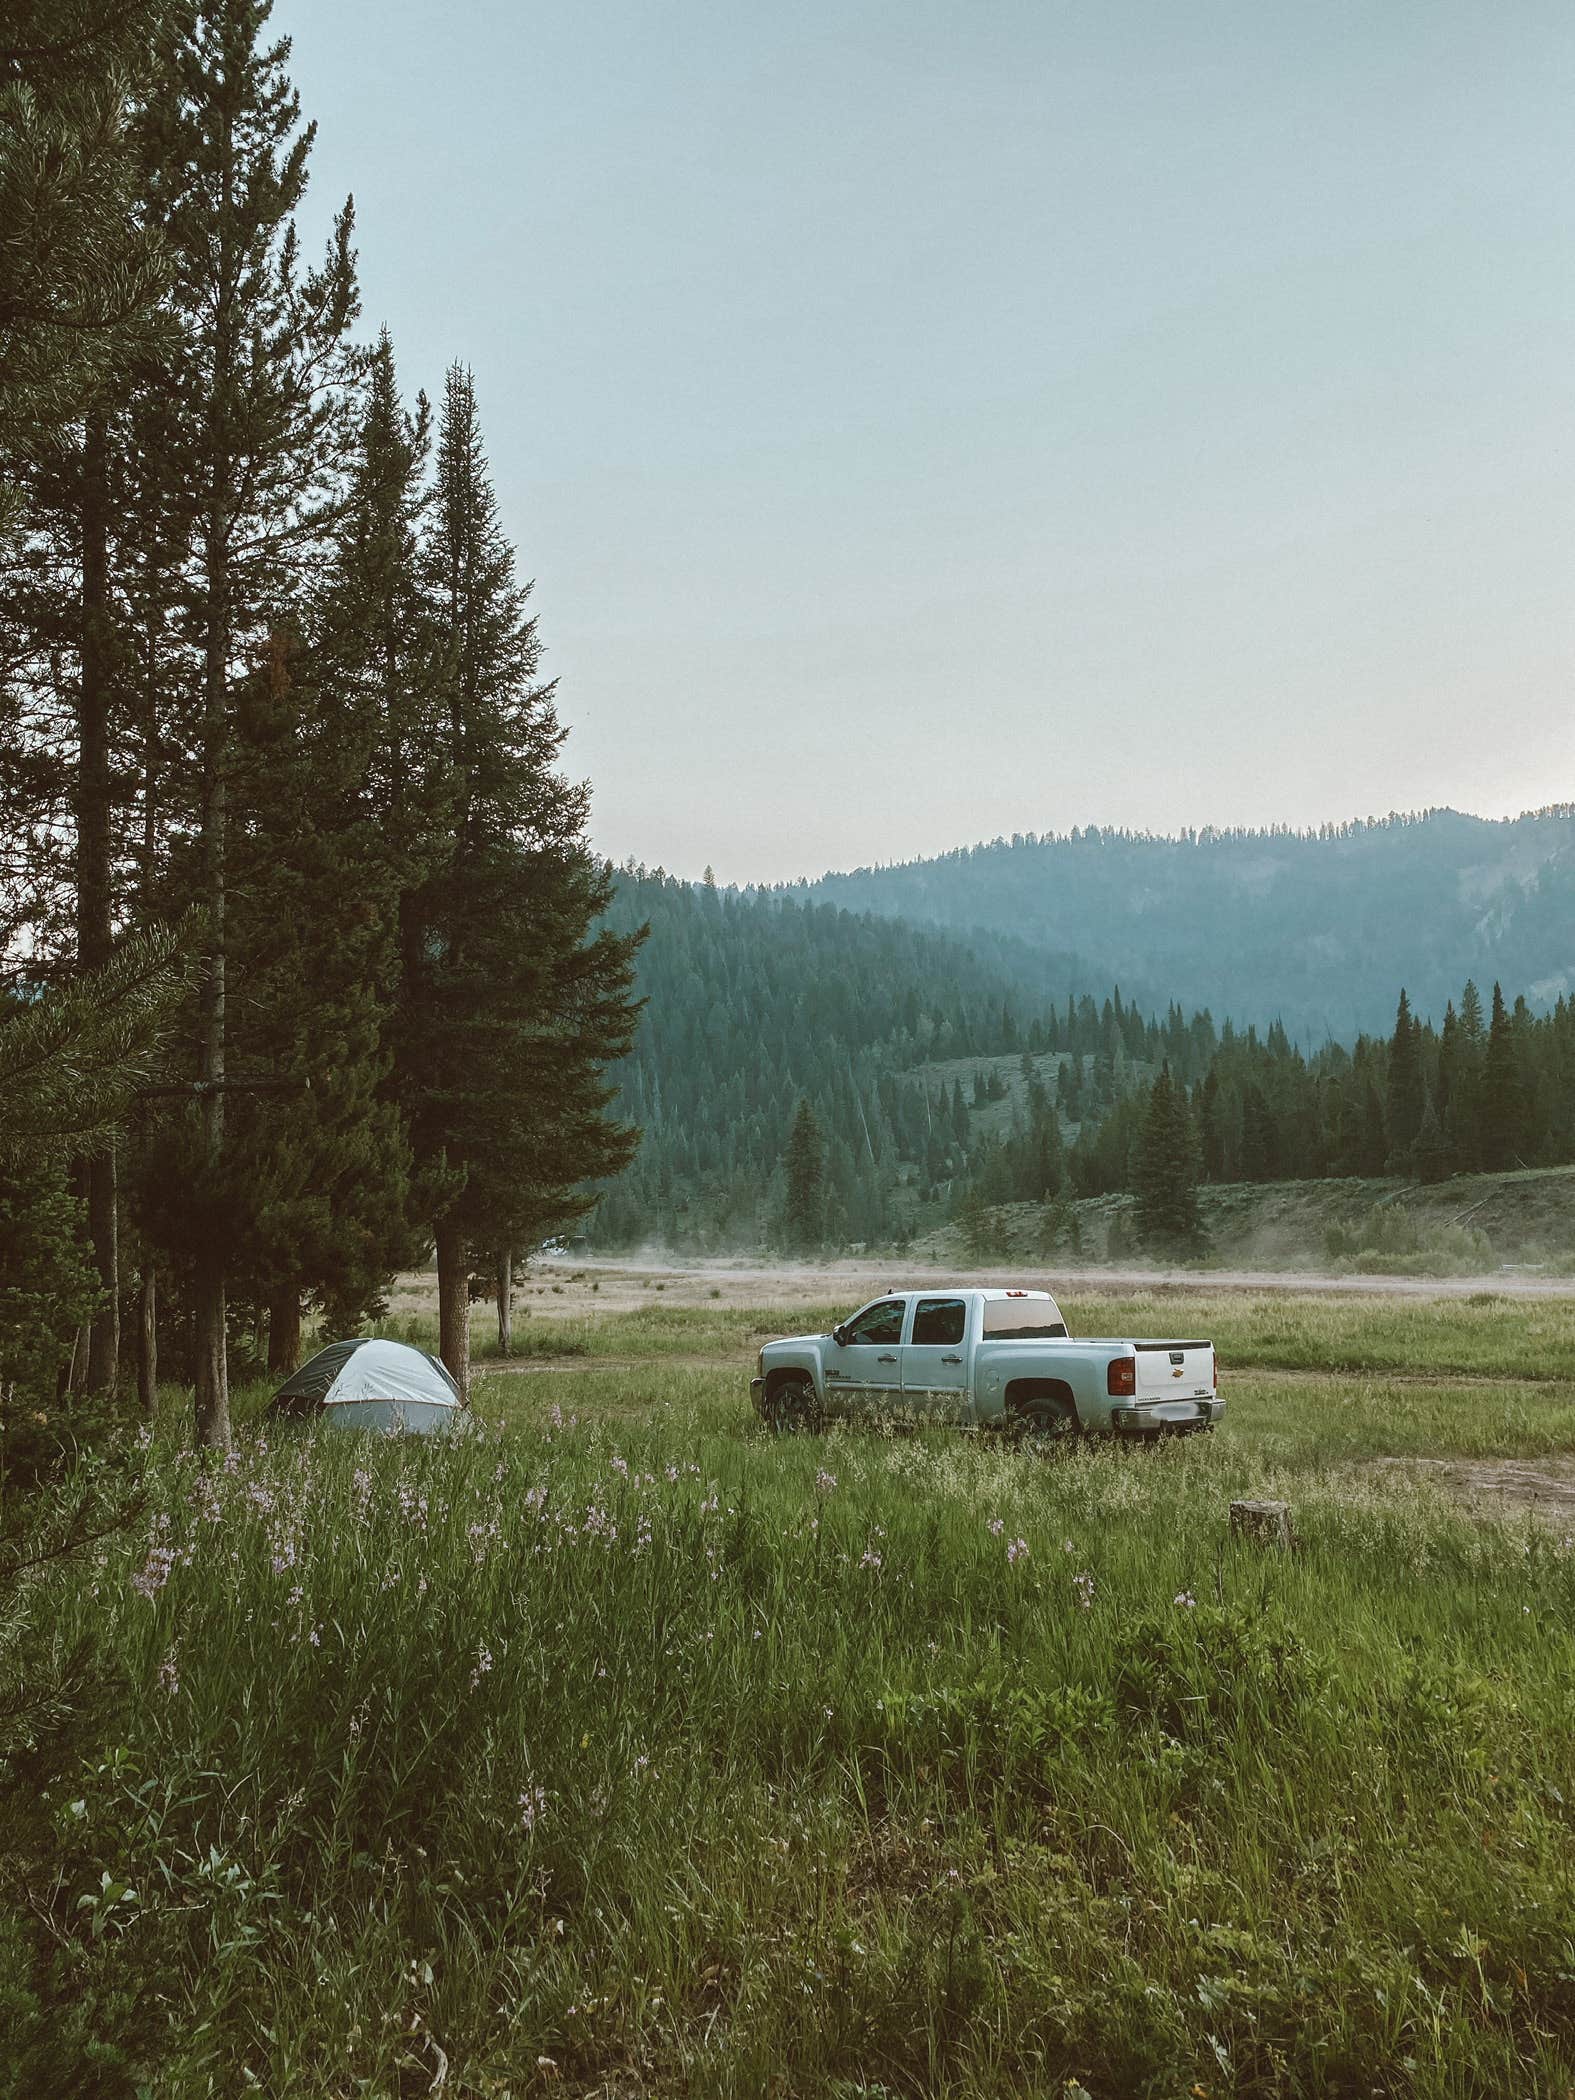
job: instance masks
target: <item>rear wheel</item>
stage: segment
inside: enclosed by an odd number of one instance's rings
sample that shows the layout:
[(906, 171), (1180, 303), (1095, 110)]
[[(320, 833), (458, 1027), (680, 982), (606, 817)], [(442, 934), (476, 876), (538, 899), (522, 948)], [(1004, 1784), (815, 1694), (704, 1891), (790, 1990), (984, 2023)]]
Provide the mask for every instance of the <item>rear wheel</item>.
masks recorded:
[(1068, 1441), (1079, 1434), (1079, 1425), (1075, 1407), (1069, 1399), (1061, 1396), (1037, 1396), (1019, 1404), (1016, 1410), (1017, 1434), (1023, 1442), (1034, 1445)]
[(821, 1406), (812, 1380), (804, 1373), (778, 1379), (767, 1389), (763, 1413), (764, 1421), (773, 1434), (818, 1433), (823, 1425)]

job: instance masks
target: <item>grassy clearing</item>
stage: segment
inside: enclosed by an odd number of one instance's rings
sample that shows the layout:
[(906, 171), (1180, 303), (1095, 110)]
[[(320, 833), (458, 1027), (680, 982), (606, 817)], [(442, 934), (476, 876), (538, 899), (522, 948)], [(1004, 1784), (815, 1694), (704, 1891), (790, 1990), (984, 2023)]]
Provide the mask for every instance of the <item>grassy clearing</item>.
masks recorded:
[[(597, 1309), (560, 1316), (540, 1311), (515, 1320), (512, 1353), (516, 1359), (575, 1357), (655, 1358), (694, 1351), (718, 1354), (751, 1354), (762, 1340), (789, 1332), (818, 1331), (848, 1310), (818, 1309), (727, 1306), (684, 1307), (655, 1302), (631, 1312), (604, 1313)], [(436, 1318), (418, 1313), (382, 1321), (377, 1332), (427, 1348), (436, 1348)], [(498, 1360), (495, 1312), (486, 1306), (473, 1309), (471, 1321), (472, 1359), (482, 1364)]]
[[(1216, 1343), (1226, 1375), (1246, 1366), (1331, 1374), (1366, 1373), (1522, 1379), (1575, 1384), (1575, 1297), (1511, 1297), (1485, 1292), (1466, 1298), (1438, 1299), (1234, 1290), (1167, 1284), (1111, 1295), (1072, 1283), (1061, 1294), (1062, 1308), (1074, 1335), (1208, 1337)], [(631, 1312), (536, 1313), (516, 1325), (515, 1356), (523, 1360), (592, 1358), (657, 1360), (682, 1355), (736, 1358), (742, 1366), (763, 1340), (783, 1334), (826, 1331), (856, 1307), (846, 1300), (810, 1305), (643, 1305)], [(489, 1308), (478, 1306), (471, 1322), (477, 1362), (496, 1363), (495, 1320)], [(409, 1315), (385, 1324), (385, 1332), (435, 1348), (435, 1319)]]
[[(1375, 1449), (1571, 1450), (1570, 1401), (1448, 1324), (1442, 1352), (1480, 1383), (1331, 1375), (1284, 1364), (1233, 1373), (1228, 1433), (1146, 1454), (1091, 1448), (1035, 1459), (945, 1432), (765, 1441), (747, 1421), (747, 1316), (638, 1314), (651, 1359), (631, 1372), (628, 1336), (558, 1370), (489, 1373), (478, 1394), (488, 1433), (449, 1448), (249, 1437), (229, 1468), (207, 1472), (171, 1438), (123, 1459), (150, 1497), (134, 1531), (32, 1577), (15, 1659), (40, 1712), (8, 1760), (0, 1875), (0, 2093), (391, 2095), (592, 2095), (1045, 2095), (1076, 2082), (1096, 2100), (1227, 2094), (1564, 2095), (1575, 2082), (1575, 1549), (1542, 1525), (1471, 1525), (1443, 1499), (1351, 1470)], [(1318, 1302), (1306, 1310), (1334, 1355), (1402, 1357), (1410, 1311)], [(1231, 1495), (1283, 1491), (1294, 1501), (1305, 1550), (1287, 1562), (1232, 1545), (1224, 1518)], [(1309, 1331), (1236, 1304), (1239, 1344), (1302, 1351)]]

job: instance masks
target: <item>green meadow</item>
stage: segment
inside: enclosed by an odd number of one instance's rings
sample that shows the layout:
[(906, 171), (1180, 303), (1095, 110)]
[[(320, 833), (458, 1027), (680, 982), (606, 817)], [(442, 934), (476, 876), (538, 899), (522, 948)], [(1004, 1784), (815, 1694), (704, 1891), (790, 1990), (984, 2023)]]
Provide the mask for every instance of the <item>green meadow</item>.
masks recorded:
[[(1575, 1300), (1420, 1302), (1200, 1291), (1068, 1299), (1076, 1331), (1211, 1335), (1232, 1407), (1220, 1434), (1144, 1453), (1090, 1446), (1034, 1454), (957, 1432), (842, 1431), (772, 1442), (751, 1421), (746, 1383), (759, 1340), (848, 1310), (665, 1306), (556, 1320), (537, 1300), (514, 1363), (480, 1362), (477, 1434), (445, 1445), (243, 1432), (229, 1462), (205, 1465), (184, 1444), (177, 1395), (152, 1439), (129, 1437), (35, 1498), (13, 1554), (76, 1547), (12, 1575), (0, 1645), (0, 2094), (365, 2096), (1041, 2096), (1206, 2100), (1228, 2095), (1565, 2096), (1575, 2087), (1575, 1538), (1537, 1509), (1474, 1515), (1397, 1459), (1548, 1462), (1575, 1452)], [(1227, 1505), (1242, 1494), (1288, 1499), (1301, 1543), (1286, 1557), (1231, 1540)]]

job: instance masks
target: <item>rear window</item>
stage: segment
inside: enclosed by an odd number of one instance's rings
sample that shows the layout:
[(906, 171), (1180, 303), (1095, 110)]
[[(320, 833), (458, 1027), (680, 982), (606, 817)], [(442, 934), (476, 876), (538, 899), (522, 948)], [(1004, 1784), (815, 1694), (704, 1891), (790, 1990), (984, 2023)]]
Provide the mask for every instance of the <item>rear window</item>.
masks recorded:
[(1067, 1329), (1053, 1300), (1041, 1297), (1017, 1299), (987, 1299), (984, 1304), (982, 1341), (1002, 1340), (1067, 1339)]

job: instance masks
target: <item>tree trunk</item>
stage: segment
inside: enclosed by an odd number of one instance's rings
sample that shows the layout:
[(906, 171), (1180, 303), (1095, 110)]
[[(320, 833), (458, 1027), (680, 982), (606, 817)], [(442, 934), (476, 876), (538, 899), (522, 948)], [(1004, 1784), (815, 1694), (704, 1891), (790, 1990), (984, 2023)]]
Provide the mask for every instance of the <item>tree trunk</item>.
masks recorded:
[(156, 1408), (157, 1364), (158, 1360), (156, 1274), (151, 1258), (145, 1255), (140, 1275), (137, 1365), (137, 1386), (139, 1406), (145, 1418), (151, 1419)]
[(499, 1352), (504, 1358), (512, 1354), (512, 1254), (504, 1251), (497, 1260), (497, 1313)]
[[(78, 967), (87, 972), (109, 961), (113, 945), (110, 703), (113, 674), (113, 635), (109, 596), (108, 418), (101, 408), (90, 411), (85, 422), (80, 490), (82, 544), (80, 685), (78, 711), (78, 785), (76, 819), (76, 884)], [(104, 1299), (93, 1320), (79, 1375), (86, 1391), (110, 1391), (118, 1379), (119, 1305), (116, 1160), (112, 1147), (86, 1164), (86, 1192), (91, 1248)]]
[[(226, 845), (228, 740), (227, 673), (229, 630), (228, 518), (220, 466), (216, 464), (206, 545), (207, 597), (204, 657), (202, 903), (208, 918), (208, 944), (202, 977), (199, 1074), (207, 1170), (216, 1181), (223, 1157), (226, 1042)], [(229, 1447), (226, 1335), (226, 1277), (222, 1250), (215, 1247), (199, 1265), (194, 1292), (196, 1334), (195, 1407), (198, 1442), (220, 1448)]]
[(102, 1154), (88, 1162), (88, 1216), (91, 1245), (104, 1300), (89, 1329), (84, 1388), (90, 1392), (112, 1392), (119, 1380), (120, 1322), (118, 1249), (118, 1173), (116, 1147), (112, 1137)]
[(459, 1387), (462, 1400), (469, 1402), (469, 1265), (463, 1236), (454, 1224), (442, 1224), (436, 1230), (440, 1335), (440, 1356)]
[(287, 1376), (296, 1368), (300, 1358), (302, 1320), (299, 1292), (292, 1286), (279, 1291), (271, 1297), (269, 1307), (267, 1364), (270, 1375)]
[[(203, 534), (203, 677), (200, 902), (208, 918), (208, 938), (200, 990), (199, 1078), (207, 1172), (216, 1184), (223, 1157), (226, 1032), (226, 840), (229, 746), (228, 679), (232, 629), (231, 525), (235, 449), (230, 419), (236, 374), (236, 276), (232, 247), (236, 173), (230, 69), (227, 63), (221, 106), (221, 194), (215, 274), (214, 344), (211, 383), (205, 408), (210, 466)], [(226, 1331), (226, 1266), (223, 1249), (215, 1245), (199, 1263), (194, 1286), (195, 1392), (196, 1434), (199, 1444), (228, 1449), (231, 1439), (228, 1406)]]
[(231, 1441), (227, 1379), (226, 1323), (227, 1303), (226, 1284), (221, 1265), (210, 1259), (199, 1268), (194, 1293), (195, 1395), (195, 1430), (198, 1447), (228, 1449)]
[[(223, 1158), (226, 1031), (225, 862), (227, 725), (225, 683), (226, 618), (223, 611), (224, 573), (220, 563), (210, 577), (210, 604), (205, 666), (203, 869), (203, 902), (208, 918), (208, 945), (201, 986), (201, 1030), (199, 1058), (205, 1161), (208, 1173), (216, 1182)], [(222, 1248), (213, 1247), (199, 1264), (194, 1282), (194, 1402), (198, 1445), (228, 1450), (231, 1442), (227, 1388), (226, 1275)]]

